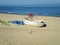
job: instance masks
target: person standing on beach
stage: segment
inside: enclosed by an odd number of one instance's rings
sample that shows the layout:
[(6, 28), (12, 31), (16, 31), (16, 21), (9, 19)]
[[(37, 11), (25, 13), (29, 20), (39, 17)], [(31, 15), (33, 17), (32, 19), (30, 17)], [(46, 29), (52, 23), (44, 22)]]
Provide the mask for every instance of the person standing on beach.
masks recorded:
[(34, 17), (34, 14), (29, 14), (29, 19), (32, 21)]

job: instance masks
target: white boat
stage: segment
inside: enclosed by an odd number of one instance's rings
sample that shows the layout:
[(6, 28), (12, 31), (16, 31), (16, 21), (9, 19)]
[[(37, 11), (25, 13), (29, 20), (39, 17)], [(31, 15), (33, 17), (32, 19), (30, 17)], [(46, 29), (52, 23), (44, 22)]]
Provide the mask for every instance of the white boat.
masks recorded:
[(38, 27), (42, 26), (40, 27), (46, 26), (45, 22), (42, 20), (35, 20), (31, 21), (29, 20), (25, 20), (24, 23), (25, 24), (33, 26), (40, 26)]

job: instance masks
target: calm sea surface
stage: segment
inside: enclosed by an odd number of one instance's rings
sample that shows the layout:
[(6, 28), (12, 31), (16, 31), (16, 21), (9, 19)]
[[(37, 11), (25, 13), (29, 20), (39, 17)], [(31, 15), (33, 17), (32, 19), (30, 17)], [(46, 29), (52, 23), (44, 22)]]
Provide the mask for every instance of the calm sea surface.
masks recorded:
[(35, 14), (41, 16), (56, 16), (60, 17), (60, 6), (56, 6), (52, 7), (54, 6), (50, 7), (52, 6), (48, 7), (20, 7), (22, 6), (18, 7), (20, 6), (15, 6), (11, 7), (10, 5), (10, 7), (6, 6), (0, 6), (0, 13), (4, 13), (15, 14), (25, 14), (23, 15), (27, 14), (31, 14), (29, 13)]

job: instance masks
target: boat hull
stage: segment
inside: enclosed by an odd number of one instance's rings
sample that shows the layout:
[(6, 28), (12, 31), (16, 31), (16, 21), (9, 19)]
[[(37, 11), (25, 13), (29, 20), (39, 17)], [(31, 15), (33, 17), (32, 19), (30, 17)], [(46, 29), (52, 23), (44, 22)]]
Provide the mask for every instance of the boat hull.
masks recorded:
[(41, 23), (42, 20), (36, 21), (38, 20), (32, 21), (26, 20), (25, 19), (24, 24), (34, 26), (42, 26), (47, 25), (45, 23)]

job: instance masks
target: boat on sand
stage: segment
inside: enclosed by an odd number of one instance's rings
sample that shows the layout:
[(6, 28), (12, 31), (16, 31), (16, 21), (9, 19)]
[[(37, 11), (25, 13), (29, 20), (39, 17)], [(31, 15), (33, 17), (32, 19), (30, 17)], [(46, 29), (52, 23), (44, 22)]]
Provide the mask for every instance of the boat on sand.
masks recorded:
[(45, 23), (44, 20), (35, 20), (31, 21), (27, 19), (25, 19), (24, 22), (24, 24), (34, 26), (43, 27), (47, 25)]

